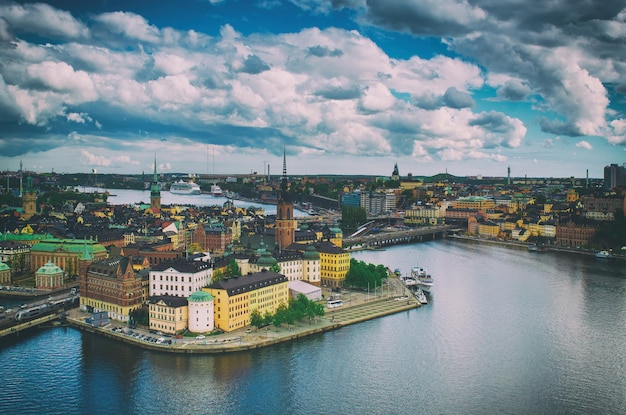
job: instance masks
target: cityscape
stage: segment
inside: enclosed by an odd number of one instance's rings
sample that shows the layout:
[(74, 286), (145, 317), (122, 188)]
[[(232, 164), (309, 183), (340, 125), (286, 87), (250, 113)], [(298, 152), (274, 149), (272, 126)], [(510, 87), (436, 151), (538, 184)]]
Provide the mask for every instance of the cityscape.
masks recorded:
[[(117, 189), (93, 187), (89, 193), (71, 176), (18, 171), (3, 173), (4, 190), (0, 242), (3, 269), (0, 284), (8, 289), (48, 292), (78, 290), (81, 311), (98, 314), (98, 326), (113, 321), (135, 324), (139, 321), (150, 330), (169, 335), (207, 335), (252, 328), (255, 314), (267, 317), (265, 324), (272, 322), (271, 317), (301, 294), (316, 302), (325, 298), (322, 289), (337, 291), (349, 286), (350, 252), (366, 249), (382, 249), (385, 245), (411, 243), (429, 238), (460, 237), (520, 245), (536, 251), (553, 250), (570, 251), (626, 260), (625, 166), (606, 165), (604, 179), (459, 178), (446, 174), (430, 177), (401, 176), (397, 163), (387, 177), (288, 177), (285, 154), (282, 175), (193, 177), (200, 192), (225, 201), (210, 205), (163, 205), (161, 193), (180, 193), (171, 186), (194, 182), (160, 175), (155, 167), (150, 181), (146, 177), (120, 176), (95, 178), (84, 174), (82, 180), (95, 180), (88, 185), (101, 186), (110, 180), (145, 190), (149, 200), (113, 206), (106, 199)], [(251, 202), (248, 208), (236, 207), (232, 201), (243, 197)], [(253, 204), (275, 205), (275, 215)], [(247, 293), (243, 298), (231, 299), (232, 292)], [(192, 321), (191, 315), (203, 314), (203, 321)]]
[(352, 414), (626, 414), (626, 143), (625, 8), (623, 3), (554, 0), (548, 4), (505, 0), (319, 0), (244, 0), (126, 1), (0, 0), (0, 367), (3, 373), (0, 413), (5, 414)]

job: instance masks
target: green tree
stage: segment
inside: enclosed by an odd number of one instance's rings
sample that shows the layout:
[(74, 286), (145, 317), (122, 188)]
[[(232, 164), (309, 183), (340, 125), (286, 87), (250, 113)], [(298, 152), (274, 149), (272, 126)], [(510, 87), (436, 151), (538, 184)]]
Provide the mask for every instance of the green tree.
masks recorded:
[(264, 319), (260, 312), (257, 310), (259, 309), (255, 309), (251, 311), (250, 316), (250, 324), (258, 329), (264, 325)]
[(147, 307), (143, 307), (133, 310), (129, 314), (129, 322), (137, 324), (144, 326), (149, 326), (149, 312)]
[(387, 272), (384, 266), (380, 265), (369, 264), (352, 258), (350, 261), (350, 269), (346, 276), (345, 283), (350, 286), (361, 288), (371, 288), (382, 285), (383, 279), (387, 277)]
[(269, 269), (272, 272), (279, 273), (281, 272), (281, 268), (279, 264), (277, 263), (275, 263), (271, 265)]
[(212, 283), (216, 283), (221, 281), (224, 280), (225, 277), (223, 272), (222, 271), (218, 269), (213, 272), (212, 279)]
[(230, 259), (229, 263), (228, 264), (224, 273), (224, 278), (231, 278), (235, 276), (241, 276), (241, 270), (237, 263), (235, 259)]
[(365, 210), (363, 207), (343, 206), (342, 209), (342, 214), (341, 225), (343, 233), (349, 234), (353, 232), (361, 225), (367, 222), (367, 215)]

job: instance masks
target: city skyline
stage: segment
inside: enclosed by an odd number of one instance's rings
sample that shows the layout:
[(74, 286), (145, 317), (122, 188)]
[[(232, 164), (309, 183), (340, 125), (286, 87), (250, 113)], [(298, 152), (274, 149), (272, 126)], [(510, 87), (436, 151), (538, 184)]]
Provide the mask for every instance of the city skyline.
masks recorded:
[(21, 160), (28, 171), (68, 173), (87, 172), (137, 174), (152, 171), (156, 154), (158, 172), (241, 174), (254, 172), (279, 175), (285, 148), (291, 175), (362, 174), (389, 176), (397, 162), (401, 175), (428, 176), (446, 172), (459, 176), (507, 176), (510, 165), (512, 177), (601, 177), (605, 165), (626, 163), (625, 67), (626, 9), (621, 1), (594, 2), (557, 0), (548, 5), (506, 0), (385, 1), (381, 0), (286, 1), (206, 0), (170, 1), (14, 2), (0, 0), (0, 164), (4, 170), (18, 170)]

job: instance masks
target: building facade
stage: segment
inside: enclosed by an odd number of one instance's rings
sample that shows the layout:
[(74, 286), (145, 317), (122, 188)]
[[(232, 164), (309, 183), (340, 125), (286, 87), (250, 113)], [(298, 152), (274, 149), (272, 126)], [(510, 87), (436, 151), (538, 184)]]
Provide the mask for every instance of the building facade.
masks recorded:
[(106, 311), (112, 319), (128, 322), (131, 311), (141, 308), (147, 296), (144, 290), (141, 276), (133, 272), (132, 259), (128, 257), (117, 256), (99, 261), (95, 261), (89, 265), (85, 275), (80, 277), (80, 306), (82, 310), (91, 311)]
[(280, 304), (288, 304), (289, 295), (288, 280), (284, 275), (269, 271), (263, 271), (239, 277), (232, 278), (215, 283), (203, 289), (214, 297), (214, 308), (215, 328), (228, 332), (245, 327), (250, 324), (250, 313), (255, 310), (262, 314), (269, 313), (274, 314)]
[(188, 327), (188, 302), (186, 298), (171, 296), (151, 296), (149, 299), (149, 321), (150, 329), (169, 334), (177, 334), (185, 331)]
[(96, 261), (105, 259), (108, 255), (106, 248), (95, 241), (83, 239), (65, 239), (49, 238), (37, 243), (31, 247), (30, 263), (31, 271), (35, 271), (49, 262), (53, 263), (64, 270), (69, 275), (79, 275), (79, 259), (83, 254), (86, 249)]
[(64, 273), (62, 269), (50, 261), (43, 266), (38, 269), (35, 274), (35, 288), (43, 290), (52, 290), (57, 289), (62, 287), (64, 283)]
[(152, 267), (149, 272), (149, 296), (166, 296), (187, 297), (211, 283), (213, 272), (210, 262), (197, 261), (193, 261), (182, 259), (174, 261), (161, 263)]

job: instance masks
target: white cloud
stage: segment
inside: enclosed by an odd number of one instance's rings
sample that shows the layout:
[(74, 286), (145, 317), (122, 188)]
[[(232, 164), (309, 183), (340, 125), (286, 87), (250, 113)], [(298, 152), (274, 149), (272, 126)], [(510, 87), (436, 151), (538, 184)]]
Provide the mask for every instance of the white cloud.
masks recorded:
[(583, 140), (576, 143), (576, 147), (581, 148), (588, 150), (592, 150), (593, 148), (593, 146), (588, 142), (584, 140)]
[(130, 12), (113, 12), (100, 14), (94, 19), (106, 26), (111, 32), (120, 34), (130, 39), (153, 43), (158, 43), (160, 36), (159, 29), (152, 25), (148, 24), (147, 20), (141, 16)]

